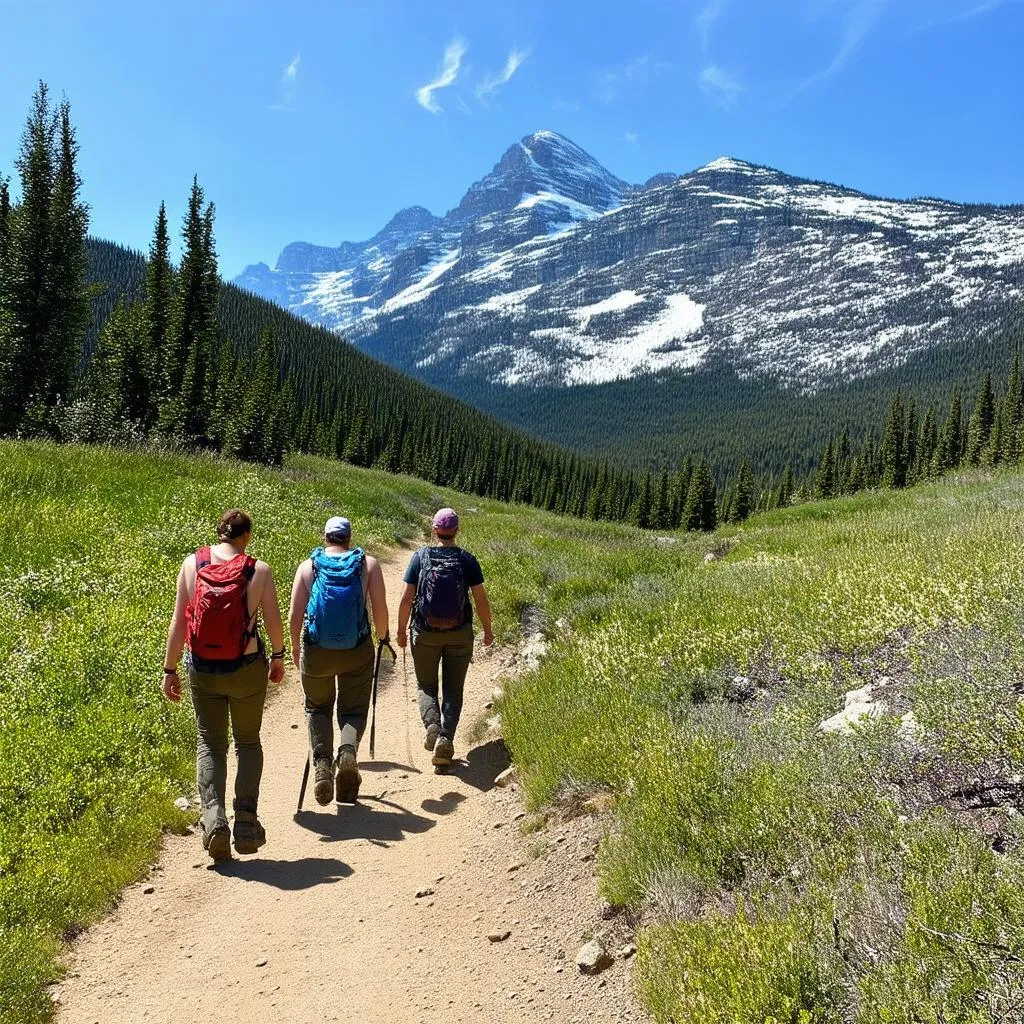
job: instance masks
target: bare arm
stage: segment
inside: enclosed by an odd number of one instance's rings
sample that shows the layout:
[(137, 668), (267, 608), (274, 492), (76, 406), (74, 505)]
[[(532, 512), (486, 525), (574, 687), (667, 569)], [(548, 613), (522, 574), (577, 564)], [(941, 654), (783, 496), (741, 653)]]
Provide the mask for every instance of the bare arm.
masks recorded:
[[(187, 567), (189, 559), (185, 560), (179, 571), (177, 579), (175, 605), (170, 622), (165, 652), (164, 667), (176, 669), (185, 646), (186, 626), (185, 610), (189, 600)], [(181, 693), (180, 679), (176, 670), (174, 673), (164, 673), (163, 690), (166, 697), (173, 702), (179, 701)]]
[(283, 651), (284, 647), (284, 633), (282, 617), (275, 583), (271, 569), (267, 564), (266, 575), (260, 605), (266, 630), (269, 636), (273, 652)]
[(484, 583), (470, 588), (476, 610), (484, 629), (484, 646), (490, 646), (493, 641), (492, 622), (492, 614), (486, 589)]
[(368, 582), (368, 593), (371, 609), (374, 628), (378, 639), (383, 639), (389, 637), (389, 617), (384, 579), (380, 566), (376, 559), (367, 558)]
[(292, 657), (294, 665), (299, 668), (301, 635), (310, 594), (310, 585), (307, 570), (310, 564), (308, 560), (300, 564), (295, 575), (291, 596), (289, 615), (289, 627), (292, 649)]
[(416, 585), (406, 583), (404, 587), (398, 611), (398, 628), (396, 640), (399, 646), (404, 648), (407, 643), (407, 629), (413, 606), (416, 590)]

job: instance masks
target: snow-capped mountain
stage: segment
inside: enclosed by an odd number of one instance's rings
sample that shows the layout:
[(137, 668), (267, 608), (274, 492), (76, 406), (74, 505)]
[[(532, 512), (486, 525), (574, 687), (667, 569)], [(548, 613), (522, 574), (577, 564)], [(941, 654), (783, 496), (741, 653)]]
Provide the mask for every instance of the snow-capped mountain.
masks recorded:
[(419, 206), (401, 212), (372, 240), (328, 248), (298, 242), (285, 248), (274, 271), (262, 263), (248, 268), (235, 282), (314, 322), (341, 331), (361, 348), (447, 389), (465, 393), (477, 382), (504, 385), (600, 383), (641, 373), (691, 369), (723, 360), (745, 375), (770, 376), (781, 383), (811, 388), (888, 367), (944, 339), (966, 309), (977, 326), (994, 325), (1024, 289), (1024, 207), (964, 206), (939, 200), (888, 201), (724, 157), (686, 175), (662, 174), (635, 188), (612, 175), (580, 148), (553, 132), (537, 132), (508, 149), (493, 171), (471, 187), (457, 207), (440, 219)]

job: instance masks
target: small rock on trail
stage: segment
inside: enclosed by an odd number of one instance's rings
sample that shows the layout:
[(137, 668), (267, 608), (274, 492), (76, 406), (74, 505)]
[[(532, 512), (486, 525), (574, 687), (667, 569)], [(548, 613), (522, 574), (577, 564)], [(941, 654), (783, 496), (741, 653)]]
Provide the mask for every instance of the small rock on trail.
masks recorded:
[(591, 975), (597, 974), (611, 966), (614, 961), (607, 951), (600, 938), (594, 938), (580, 949), (576, 958), (577, 965), (581, 973)]

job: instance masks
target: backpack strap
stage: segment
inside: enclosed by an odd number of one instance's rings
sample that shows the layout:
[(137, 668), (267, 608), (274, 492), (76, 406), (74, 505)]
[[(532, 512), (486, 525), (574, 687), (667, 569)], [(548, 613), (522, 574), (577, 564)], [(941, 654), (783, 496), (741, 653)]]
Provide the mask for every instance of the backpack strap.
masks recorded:
[(197, 573), (201, 569), (206, 567), (212, 564), (211, 550), (209, 544), (195, 550), (195, 561)]

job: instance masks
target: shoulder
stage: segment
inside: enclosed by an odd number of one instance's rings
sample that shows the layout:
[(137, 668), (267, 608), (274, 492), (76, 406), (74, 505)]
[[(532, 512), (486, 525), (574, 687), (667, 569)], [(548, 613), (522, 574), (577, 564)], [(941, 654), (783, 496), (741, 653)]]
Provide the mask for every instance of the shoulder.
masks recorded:
[(379, 560), (373, 556), (365, 552), (364, 553), (364, 559), (368, 574), (369, 573), (375, 573), (379, 572), (381, 568)]
[(256, 558), (254, 568), (254, 579), (263, 580), (272, 580), (273, 576), (270, 564)]
[(188, 573), (194, 573), (196, 570), (196, 554), (193, 552), (184, 559), (181, 566), (181, 571)]

